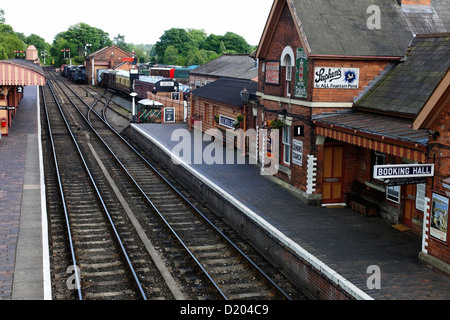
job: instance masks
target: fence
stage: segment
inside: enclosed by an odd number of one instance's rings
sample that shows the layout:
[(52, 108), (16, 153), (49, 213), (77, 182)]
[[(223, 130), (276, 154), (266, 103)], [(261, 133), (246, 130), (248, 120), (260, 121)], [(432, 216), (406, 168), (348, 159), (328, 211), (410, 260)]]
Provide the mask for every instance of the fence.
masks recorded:
[[(147, 99), (162, 103), (164, 106), (162, 110), (162, 122), (174, 123), (182, 123), (187, 121), (187, 102), (183, 100), (176, 100), (169, 97), (159, 96), (149, 92), (147, 94)], [(174, 110), (173, 114), (166, 109), (173, 108), (172, 110)], [(173, 119), (172, 117), (168, 118), (168, 115), (173, 115)]]

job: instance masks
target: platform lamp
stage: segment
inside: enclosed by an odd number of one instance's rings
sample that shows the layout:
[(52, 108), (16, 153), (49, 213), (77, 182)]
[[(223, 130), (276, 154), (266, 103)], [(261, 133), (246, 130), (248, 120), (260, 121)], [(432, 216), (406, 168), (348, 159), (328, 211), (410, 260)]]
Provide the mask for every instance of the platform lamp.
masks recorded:
[(247, 111), (247, 107), (250, 94), (246, 87), (244, 87), (244, 90), (240, 92), (241, 99), (244, 107), (244, 131), (246, 131)]
[(242, 98), (243, 105), (247, 105), (248, 103), (249, 98), (250, 94), (246, 88), (245, 86), (244, 89), (244, 90), (240, 92), (241, 100)]
[[(247, 107), (249, 99), (250, 94), (246, 87), (244, 87), (244, 90), (240, 92), (240, 94), (244, 109), (244, 133), (246, 132), (247, 128)], [(244, 138), (243, 143), (243, 149), (244, 157), (246, 154), (247, 147), (246, 145), (246, 141)]]
[(130, 122), (135, 123), (137, 123), (136, 113), (135, 98), (137, 95), (137, 93), (133, 92), (129, 95), (132, 97), (132, 121)]

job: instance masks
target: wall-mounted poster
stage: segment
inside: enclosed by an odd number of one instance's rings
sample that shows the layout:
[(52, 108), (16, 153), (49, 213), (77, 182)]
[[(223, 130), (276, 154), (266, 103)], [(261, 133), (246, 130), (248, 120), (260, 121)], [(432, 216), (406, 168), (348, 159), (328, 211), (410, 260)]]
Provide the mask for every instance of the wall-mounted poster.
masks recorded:
[(315, 70), (314, 84), (314, 88), (333, 89), (358, 89), (359, 85), (360, 69), (356, 68), (342, 68), (320, 67), (316, 67)]
[(303, 141), (294, 139), (292, 143), (293, 144), (292, 146), (293, 150), (292, 151), (292, 160), (293, 164), (295, 164), (299, 166), (302, 166), (303, 164)]
[(433, 193), (432, 198), (431, 204), (430, 223), (430, 235), (437, 239), (447, 243), (448, 218), (449, 204), (449, 198)]
[(308, 62), (306, 54), (303, 48), (297, 49), (296, 66), (296, 77), (295, 92), (295, 96), (301, 98), (307, 98), (307, 94), (308, 72)]
[(171, 122), (175, 122), (175, 108), (164, 108), (164, 122), (167, 123)]
[(268, 84), (272, 84), (279, 85), (280, 66), (280, 62), (278, 61), (268, 61), (267, 60), (266, 65), (265, 82)]

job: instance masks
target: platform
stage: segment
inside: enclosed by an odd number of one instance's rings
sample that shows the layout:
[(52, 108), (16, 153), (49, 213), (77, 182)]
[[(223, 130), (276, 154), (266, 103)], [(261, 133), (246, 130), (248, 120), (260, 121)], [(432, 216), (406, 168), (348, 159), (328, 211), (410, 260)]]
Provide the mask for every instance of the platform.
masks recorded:
[(39, 104), (38, 86), (26, 86), (24, 92), (24, 97), (15, 116), (8, 136), (4, 136), (0, 141), (0, 178), (2, 182), (0, 189), (0, 300), (36, 300), (51, 299), (51, 292), (47, 232), (44, 185), (43, 180), (42, 152), (40, 134)]
[[(394, 300), (450, 300), (450, 278), (429, 269), (421, 263), (418, 257), (422, 240), (406, 231), (400, 231), (379, 218), (367, 218), (347, 208), (336, 208), (330, 209), (305, 205), (297, 196), (267, 177), (261, 176), (259, 167), (252, 165), (214, 165), (198, 164), (179, 167), (202, 179), (197, 181), (200, 187), (209, 186), (234, 206), (245, 212), (248, 217), (295, 253), (307, 258), (333, 281), (338, 281), (357, 299)], [(0, 190), (0, 300), (36, 300), (51, 299), (51, 289), (45, 203), (45, 187), (43, 181), (37, 87), (26, 87), (24, 96), (8, 136), (0, 139), (0, 176), (2, 183)], [(186, 129), (187, 125), (146, 125), (131, 125), (129, 129), (143, 139), (143, 143), (169, 155), (178, 141), (171, 141), (171, 135), (174, 129)], [(379, 266), (381, 273), (381, 289), (367, 289), (368, 266)]]
[[(232, 165), (215, 165), (184, 163), (182, 161), (176, 174), (181, 176), (189, 174), (196, 177), (192, 185), (203, 184), (199, 188), (204, 191), (207, 186), (209, 194), (213, 191), (231, 203), (273, 237), (277, 238), (285, 246), (308, 261), (335, 282), (340, 283), (353, 298), (365, 300), (438, 300), (450, 298), (450, 278), (427, 268), (420, 260), (421, 238), (406, 231), (399, 231), (381, 218), (369, 218), (361, 215), (348, 208), (326, 208), (306, 205), (299, 197), (269, 177), (261, 175), (259, 166), (250, 164)], [(165, 153), (170, 158), (175, 146), (179, 144), (180, 140), (172, 141), (171, 136), (175, 129), (187, 129), (188, 125), (133, 124), (126, 134), (135, 137), (143, 147), (155, 153)], [(373, 272), (372, 265), (380, 269), (380, 289), (368, 287), (368, 281)], [(204, 142), (203, 148), (209, 144)], [(292, 263), (292, 268), (298, 267)]]

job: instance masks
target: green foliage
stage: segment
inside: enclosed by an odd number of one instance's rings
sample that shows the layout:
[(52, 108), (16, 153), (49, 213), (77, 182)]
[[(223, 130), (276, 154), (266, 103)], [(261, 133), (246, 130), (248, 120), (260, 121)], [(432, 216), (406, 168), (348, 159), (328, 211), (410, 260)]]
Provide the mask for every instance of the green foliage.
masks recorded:
[(13, 51), (25, 51), (26, 47), (25, 43), (20, 39), (18, 35), (16, 35), (12, 27), (8, 25), (1, 23), (0, 26), (0, 59), (12, 59), (17, 57), (17, 54)]
[[(67, 31), (60, 32), (56, 35), (52, 44), (46, 43), (44, 39), (36, 34), (32, 34), (27, 37), (23, 34), (14, 32), (11, 26), (4, 24), (5, 11), (0, 8), (0, 59), (8, 59), (15, 58), (15, 50), (25, 50), (30, 45), (34, 45), (37, 49), (42, 61), (44, 51), (46, 55), (46, 64), (58, 66), (65, 63), (82, 64), (86, 56), (104, 47), (114, 45), (128, 52), (134, 51), (140, 62), (162, 63), (172, 65), (202, 65), (216, 58), (225, 53), (249, 54), (255, 49), (248, 45), (244, 38), (232, 32), (228, 32), (223, 36), (211, 34), (207, 35), (205, 30), (173, 28), (164, 32), (160, 39), (155, 45), (126, 43), (125, 36), (119, 34), (111, 41), (108, 33), (98, 28), (92, 27), (85, 23), (79, 23), (70, 27)], [(70, 50), (70, 61), (69, 52), (65, 52), (65, 60), (62, 50)]]
[(251, 53), (253, 48), (247, 43), (243, 37), (231, 32), (227, 32), (224, 36), (220, 36), (212, 34), (207, 36), (204, 30), (173, 28), (164, 32), (159, 41), (155, 44), (154, 53), (158, 62), (166, 64), (191, 65), (201, 65), (225, 53), (235, 53), (244, 54)]

